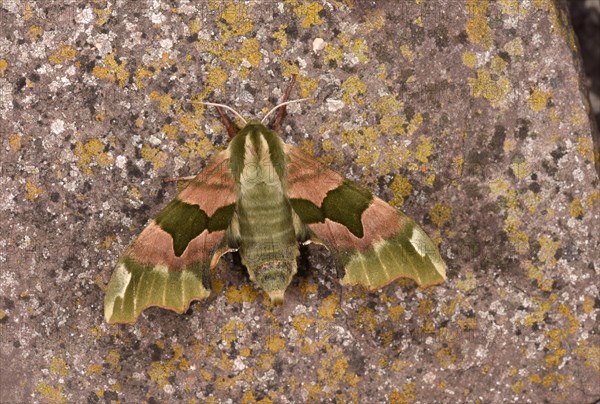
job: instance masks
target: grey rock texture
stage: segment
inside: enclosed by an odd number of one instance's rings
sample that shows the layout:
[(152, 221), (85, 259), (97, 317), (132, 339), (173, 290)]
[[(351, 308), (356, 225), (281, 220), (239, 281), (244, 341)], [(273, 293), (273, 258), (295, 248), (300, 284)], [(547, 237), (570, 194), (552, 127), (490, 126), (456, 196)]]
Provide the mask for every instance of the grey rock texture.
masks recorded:
[[(600, 198), (590, 122), (578, 52), (564, 4), (549, 0), (380, 1), (191, 2), (184, 1), (3, 1), (0, 10), (0, 213), (2, 224), (0, 235), (0, 403), (49, 402), (236, 402), (352, 401), (361, 402), (592, 402), (600, 397), (600, 234)], [(374, 293), (339, 287), (333, 263), (326, 251), (312, 247), (302, 260), (302, 270), (288, 290), (284, 306), (273, 308), (255, 288), (234, 256), (219, 265), (214, 297), (194, 304), (185, 316), (150, 308), (134, 326), (107, 326), (102, 315), (103, 291), (120, 252), (177, 191), (163, 178), (198, 173), (213, 152), (226, 144), (226, 134), (214, 111), (189, 104), (194, 99), (223, 102), (248, 115), (261, 115), (279, 99), (291, 74), (300, 75), (295, 97), (311, 97), (313, 101), (291, 107), (282, 136), (407, 212), (438, 242), (449, 269), (447, 283), (424, 291), (403, 280)]]

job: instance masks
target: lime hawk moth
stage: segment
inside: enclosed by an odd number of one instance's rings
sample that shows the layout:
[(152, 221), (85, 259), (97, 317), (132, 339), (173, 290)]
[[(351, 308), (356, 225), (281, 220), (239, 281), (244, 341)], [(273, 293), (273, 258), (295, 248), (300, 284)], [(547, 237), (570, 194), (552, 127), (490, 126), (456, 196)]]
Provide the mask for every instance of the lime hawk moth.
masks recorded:
[(157, 306), (181, 313), (187, 310), (192, 301), (208, 297), (210, 293), (211, 273), (222, 255), (237, 250), (251, 278), (275, 303), (282, 303), (286, 289), (297, 270), (298, 244), (315, 243), (325, 245), (345, 272), (340, 282), (345, 285), (361, 285), (370, 290), (378, 289), (401, 277), (411, 278), (423, 287), (443, 282), (446, 277), (445, 265), (436, 247), (427, 235), (413, 220), (364, 189), (345, 179), (296, 147), (284, 143), (276, 133), (284, 117), (288, 98), (294, 82), (293, 77), (282, 103), (264, 116), (280, 108), (271, 130), (254, 118), (247, 122), (237, 114), (246, 125), (238, 131), (225, 116), (222, 105), (215, 104), (231, 138), (227, 149), (215, 155), (200, 174), (190, 178), (186, 187), (162, 210), (120, 257), (107, 288), (104, 307), (105, 317), (108, 323), (133, 323), (147, 307)]

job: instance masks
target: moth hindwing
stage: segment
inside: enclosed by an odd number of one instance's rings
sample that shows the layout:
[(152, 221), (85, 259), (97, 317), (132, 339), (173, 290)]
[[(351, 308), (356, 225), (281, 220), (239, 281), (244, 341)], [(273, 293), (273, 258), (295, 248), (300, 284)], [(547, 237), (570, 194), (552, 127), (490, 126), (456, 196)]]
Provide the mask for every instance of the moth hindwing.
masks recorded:
[(227, 149), (213, 157), (204, 170), (199, 174), (165, 207), (121, 256), (108, 285), (105, 300), (105, 318), (110, 323), (133, 323), (145, 308), (158, 306), (181, 313), (187, 310), (192, 301), (206, 298), (210, 292), (210, 274), (221, 256), (229, 251), (238, 251), (252, 281), (265, 291), (273, 302), (282, 302), (285, 291), (295, 273), (300, 243), (311, 241), (325, 245), (332, 253), (337, 263), (346, 270), (341, 284), (363, 286), (372, 290), (380, 288), (401, 277), (411, 278), (423, 287), (444, 282), (446, 275), (445, 265), (435, 245), (415, 222), (368, 191), (345, 179), (296, 147), (284, 144), (275, 132), (253, 118), (240, 130), (234, 133)]

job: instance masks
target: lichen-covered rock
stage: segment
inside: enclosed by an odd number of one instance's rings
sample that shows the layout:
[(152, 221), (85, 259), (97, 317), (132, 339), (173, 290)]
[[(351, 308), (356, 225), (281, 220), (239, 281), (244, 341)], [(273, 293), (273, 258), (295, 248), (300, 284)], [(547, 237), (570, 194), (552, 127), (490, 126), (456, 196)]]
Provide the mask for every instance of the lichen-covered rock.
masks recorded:
[[(230, 398), (237, 402), (340, 401), (440, 402), (453, 401), (556, 401), (589, 402), (600, 397), (599, 287), (600, 281), (600, 196), (590, 124), (575, 41), (562, 3), (551, 0), (382, 1), (186, 2), (31, 1), (4, 1), (0, 7), (0, 159), (1, 163), (0, 304), (0, 402), (218, 402)], [(422, 291), (409, 282), (397, 282), (376, 293), (340, 288), (332, 261), (325, 250), (310, 248), (301, 260), (301, 273), (287, 290), (285, 305), (275, 308), (255, 289), (235, 257), (219, 265), (213, 300), (195, 304), (185, 316), (158, 309), (147, 310), (134, 326), (106, 326), (102, 312), (103, 291), (119, 254), (143, 226), (177, 191), (162, 178), (196, 173), (214, 151), (225, 146), (227, 136), (215, 112), (189, 101), (208, 100), (225, 103), (249, 115), (260, 115), (278, 101), (291, 75), (298, 74), (299, 88), (294, 96), (313, 98), (313, 102), (290, 106), (282, 136), (415, 217), (438, 243), (448, 266), (448, 282)]]

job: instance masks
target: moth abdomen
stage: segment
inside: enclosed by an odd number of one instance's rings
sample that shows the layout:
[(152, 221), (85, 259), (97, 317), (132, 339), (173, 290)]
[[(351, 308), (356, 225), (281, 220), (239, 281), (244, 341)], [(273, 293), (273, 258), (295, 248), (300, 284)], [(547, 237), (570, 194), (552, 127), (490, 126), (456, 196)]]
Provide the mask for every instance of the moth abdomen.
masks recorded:
[(288, 260), (274, 261), (265, 262), (254, 268), (248, 268), (251, 279), (259, 285), (269, 296), (272, 302), (278, 304), (282, 303), (285, 290), (290, 283), (297, 270), (296, 258)]

